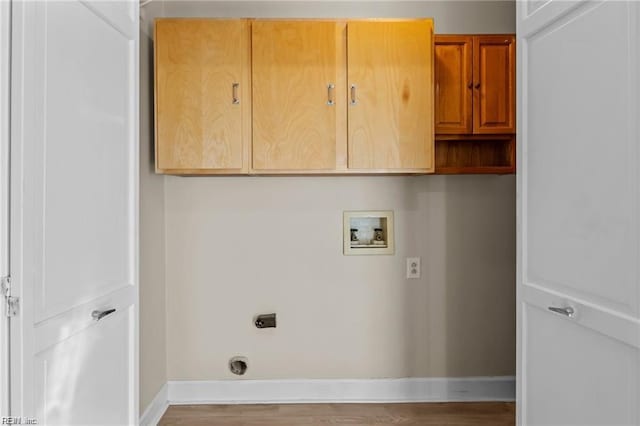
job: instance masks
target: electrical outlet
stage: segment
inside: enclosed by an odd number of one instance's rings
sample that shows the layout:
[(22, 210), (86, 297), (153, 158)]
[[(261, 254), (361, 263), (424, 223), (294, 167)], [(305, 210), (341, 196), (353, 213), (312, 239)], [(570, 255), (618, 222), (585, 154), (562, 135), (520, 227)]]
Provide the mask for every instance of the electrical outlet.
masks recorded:
[(406, 279), (415, 279), (420, 278), (421, 271), (420, 258), (418, 257), (414, 257), (410, 258), (406, 258)]

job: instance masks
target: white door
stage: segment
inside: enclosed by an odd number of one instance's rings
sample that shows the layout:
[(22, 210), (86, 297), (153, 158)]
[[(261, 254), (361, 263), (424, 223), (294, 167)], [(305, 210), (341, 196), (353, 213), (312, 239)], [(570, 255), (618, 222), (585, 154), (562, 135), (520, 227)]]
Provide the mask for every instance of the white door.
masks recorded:
[(518, 419), (520, 425), (640, 425), (640, 17), (640, 1), (577, 2), (529, 0), (517, 3), (519, 116), (518, 129), (518, 263)]
[(11, 324), (11, 415), (36, 419), (38, 424), (79, 425), (97, 424), (120, 425), (137, 423), (138, 400), (137, 396), (138, 200), (137, 195), (138, 127), (138, 0), (95, 2), (73, 1), (14, 1), (12, 5), (11, 202), (11, 258), (12, 294), (20, 298), (19, 309)]
[[(9, 73), (10, 65), (10, 2), (0, 2), (0, 279), (6, 284), (6, 277), (9, 273), (8, 255), (9, 241), (9, 207), (8, 199), (9, 191), (9, 151), (10, 129), (9, 123), (10, 97), (10, 77)], [(9, 415), (9, 352), (8, 333), (9, 319), (6, 315), (4, 302), (0, 304), (0, 417)], [(2, 302), (4, 288), (0, 285), (0, 302)]]

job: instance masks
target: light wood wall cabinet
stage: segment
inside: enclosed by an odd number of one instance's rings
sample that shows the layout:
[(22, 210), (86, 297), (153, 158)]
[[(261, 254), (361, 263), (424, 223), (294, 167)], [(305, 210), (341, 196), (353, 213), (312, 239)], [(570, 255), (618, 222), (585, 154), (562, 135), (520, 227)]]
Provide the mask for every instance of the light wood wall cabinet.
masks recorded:
[(157, 171), (172, 174), (419, 174), (434, 172), (434, 76), (433, 23), (431, 19), (409, 20), (233, 20), (161, 19), (156, 22), (156, 137)]
[(435, 40), (435, 113), (436, 149), (436, 173), (514, 173), (515, 166), (515, 37), (511, 35), (437, 35)]
[(160, 19), (155, 22), (155, 61), (156, 171), (173, 174), (234, 174), (247, 173), (249, 169), (249, 149), (251, 133), (250, 48), (249, 20), (181, 19)]
[(345, 78), (344, 74), (346, 53), (345, 23), (326, 21), (253, 21), (252, 27), (253, 141), (253, 170), (260, 172), (315, 172), (332, 171), (346, 168)]
[(433, 171), (434, 165), (433, 139), (434, 135), (433, 118), (433, 24), (431, 20), (395, 21), (357, 21), (348, 23), (348, 69), (349, 99), (348, 124), (349, 168), (357, 170), (405, 171), (426, 172)]

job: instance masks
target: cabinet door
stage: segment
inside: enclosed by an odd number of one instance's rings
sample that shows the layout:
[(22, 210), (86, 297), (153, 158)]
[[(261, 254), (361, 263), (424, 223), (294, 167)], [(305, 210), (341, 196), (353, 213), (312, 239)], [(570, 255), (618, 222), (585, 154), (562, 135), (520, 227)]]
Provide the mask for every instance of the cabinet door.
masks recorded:
[(409, 21), (357, 21), (348, 23), (348, 80), (349, 88), (348, 127), (349, 169), (379, 171), (432, 171), (434, 163), (433, 90), (433, 24), (431, 20)]
[(345, 65), (346, 58), (345, 23), (322, 21), (254, 21), (252, 25), (253, 144), (253, 170), (273, 172), (298, 172), (330, 171), (346, 167), (346, 110)]
[(473, 38), (469, 36), (435, 36), (435, 134), (472, 134), (472, 92), (473, 88), (472, 71), (472, 52)]
[(474, 110), (473, 129), (474, 133), (515, 133), (515, 37), (508, 35), (499, 35), (497, 36), (475, 36), (473, 46), (474, 63), (473, 67), (474, 83)]
[(237, 173), (248, 170), (251, 104), (250, 99), (249, 25), (247, 20), (161, 19), (156, 22), (155, 34), (156, 110), (156, 165), (159, 172), (196, 174), (225, 173)]

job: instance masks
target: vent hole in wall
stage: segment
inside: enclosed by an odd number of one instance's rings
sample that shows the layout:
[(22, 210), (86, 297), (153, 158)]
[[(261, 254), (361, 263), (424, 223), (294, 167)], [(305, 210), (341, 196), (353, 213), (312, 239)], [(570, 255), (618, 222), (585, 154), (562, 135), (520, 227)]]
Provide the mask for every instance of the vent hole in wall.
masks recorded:
[(230, 359), (229, 364), (229, 368), (232, 373), (236, 375), (244, 375), (247, 370), (247, 359), (244, 357), (239, 357), (237, 356)]

